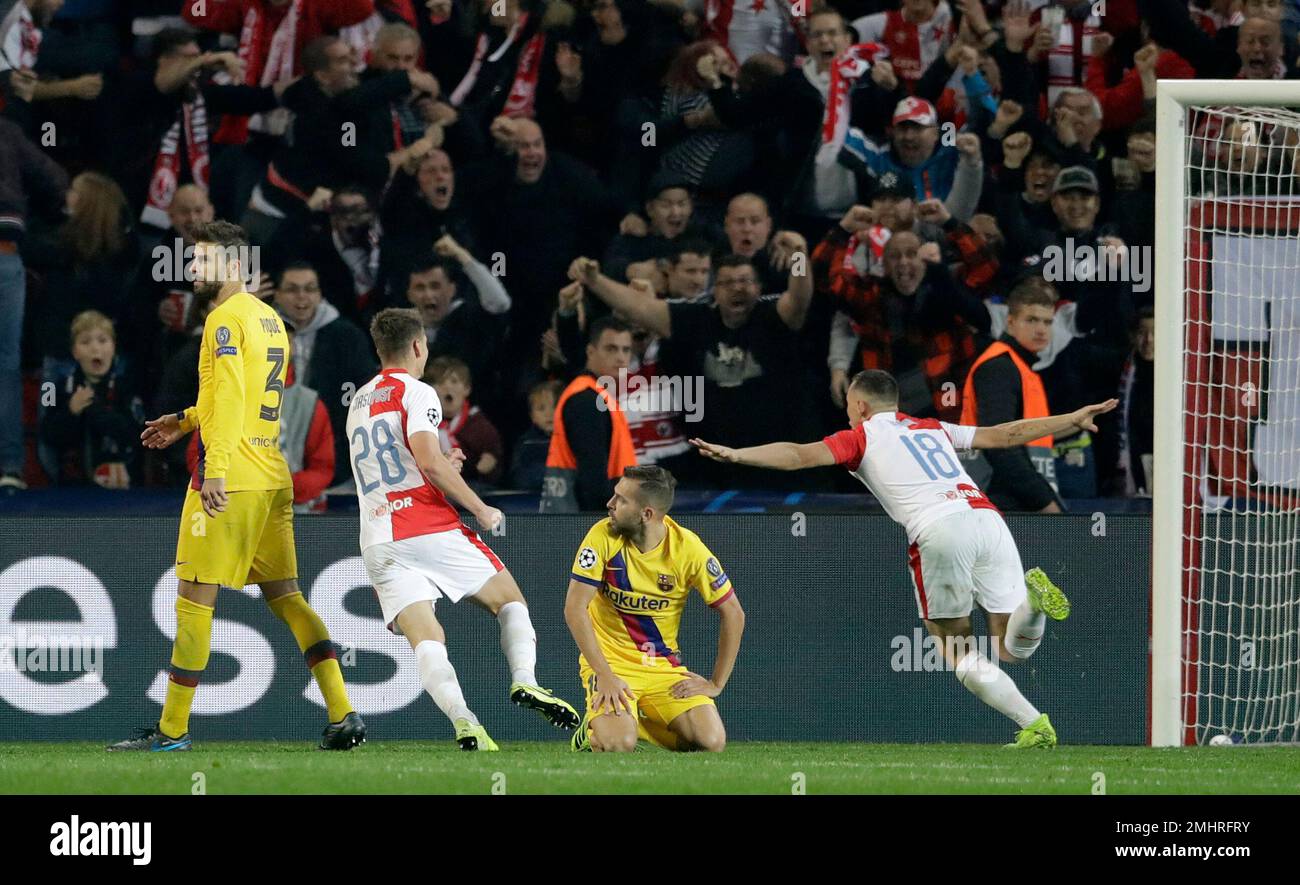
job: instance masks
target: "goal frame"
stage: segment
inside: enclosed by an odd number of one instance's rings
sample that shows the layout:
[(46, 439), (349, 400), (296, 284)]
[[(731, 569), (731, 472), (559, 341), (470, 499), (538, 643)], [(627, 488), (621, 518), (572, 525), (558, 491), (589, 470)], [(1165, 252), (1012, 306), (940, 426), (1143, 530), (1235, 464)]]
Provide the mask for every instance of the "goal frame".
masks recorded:
[(1184, 387), (1186, 355), (1185, 349), (1187, 180), (1185, 123), (1188, 106), (1300, 107), (1300, 80), (1158, 80), (1156, 108), (1156, 150), (1155, 327), (1161, 332), (1155, 336), (1152, 543), (1150, 650), (1148, 700), (1148, 743), (1153, 746), (1181, 746), (1194, 742), (1194, 722), (1185, 721), (1184, 623), (1183, 572), (1191, 544), (1184, 545), (1183, 530), (1189, 480), (1184, 471), (1187, 416), (1191, 413), (1188, 391)]

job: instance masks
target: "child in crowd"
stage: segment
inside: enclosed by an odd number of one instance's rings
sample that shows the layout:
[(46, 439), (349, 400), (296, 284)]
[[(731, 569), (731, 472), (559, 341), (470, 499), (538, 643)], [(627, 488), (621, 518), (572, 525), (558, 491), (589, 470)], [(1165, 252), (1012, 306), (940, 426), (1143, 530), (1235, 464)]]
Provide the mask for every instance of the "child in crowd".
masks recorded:
[(469, 397), (472, 392), (472, 375), (467, 365), (458, 358), (443, 356), (429, 362), (423, 380), (435, 388), (442, 406), (443, 414), (439, 431), (445, 449), (460, 448), (465, 454), (464, 475), (467, 481), (476, 484), (496, 485), (504, 472), (504, 445), (497, 429), (482, 411), (470, 403)]

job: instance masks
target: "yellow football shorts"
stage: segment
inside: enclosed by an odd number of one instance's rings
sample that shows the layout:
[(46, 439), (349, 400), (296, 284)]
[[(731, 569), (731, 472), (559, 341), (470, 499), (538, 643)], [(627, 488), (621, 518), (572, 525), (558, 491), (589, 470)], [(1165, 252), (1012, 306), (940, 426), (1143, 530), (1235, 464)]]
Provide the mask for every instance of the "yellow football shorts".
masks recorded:
[[(667, 727), (676, 717), (696, 707), (705, 705), (716, 706), (712, 698), (702, 695), (678, 698), (671, 694), (672, 686), (688, 676), (686, 668), (654, 668), (638, 669), (633, 674), (615, 667), (615, 673), (626, 682), (635, 697), (632, 704), (638, 725), (638, 737), (665, 749), (674, 750), (678, 749), (678, 737)], [(595, 689), (595, 673), (584, 664), (580, 669), (580, 677), (585, 688), (587, 713), (592, 718), (613, 712), (607, 709), (599, 715), (593, 708)]]
[(192, 488), (187, 491), (181, 517), (176, 558), (176, 577), (191, 582), (241, 588), (247, 584), (297, 578), (297, 566), (293, 529), (293, 488), (228, 492), (226, 510), (211, 517), (204, 513), (200, 493)]

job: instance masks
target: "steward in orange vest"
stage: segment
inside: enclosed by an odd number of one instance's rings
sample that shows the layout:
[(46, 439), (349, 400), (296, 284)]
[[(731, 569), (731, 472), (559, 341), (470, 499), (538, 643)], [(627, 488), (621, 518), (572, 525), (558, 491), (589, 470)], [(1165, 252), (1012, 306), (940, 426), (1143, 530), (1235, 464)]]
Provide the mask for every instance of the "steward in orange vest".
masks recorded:
[(625, 468), (636, 465), (635, 449), (626, 418), (613, 394), (599, 382), (598, 378), (616, 382), (621, 368), (626, 370), (631, 354), (631, 335), (623, 323), (608, 317), (593, 323), (587, 348), (587, 369), (567, 386), (558, 399), (544, 477), (540, 509), (543, 513), (603, 510)]
[[(1051, 415), (1041, 378), (1031, 367), (1037, 360), (1037, 351), (1029, 349), (1010, 333), (1010, 321), (1008, 331), (982, 353), (972, 366), (963, 390), (961, 425), (990, 426), (1021, 419), (1047, 417)], [(1003, 511), (1040, 511), (1060, 504), (1055, 487), (1055, 465), (1052, 436), (1045, 436), (1020, 447), (983, 451), (993, 472), (986, 491), (988, 497)], [(1050, 336), (1052, 309), (1031, 304), (1021, 310), (1036, 310), (1045, 315), (1044, 331)]]

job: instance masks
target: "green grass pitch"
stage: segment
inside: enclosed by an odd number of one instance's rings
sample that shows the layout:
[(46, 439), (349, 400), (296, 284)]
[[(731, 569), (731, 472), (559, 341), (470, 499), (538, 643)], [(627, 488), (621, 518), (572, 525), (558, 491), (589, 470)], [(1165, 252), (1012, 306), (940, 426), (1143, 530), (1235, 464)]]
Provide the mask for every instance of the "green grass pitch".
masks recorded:
[(1014, 751), (995, 746), (935, 744), (732, 743), (722, 755), (676, 754), (646, 748), (629, 755), (572, 754), (564, 742), (504, 743), (500, 753), (464, 754), (451, 742), (373, 742), (347, 753), (320, 753), (310, 743), (210, 742), (177, 754), (106, 753), (101, 746), (84, 743), (0, 743), (0, 793), (119, 793), (189, 794), (200, 781), (208, 794), (347, 793), (524, 794), (628, 794), (745, 793), (789, 794), (801, 785), (806, 795), (846, 793), (1089, 794), (1102, 776), (1106, 794), (1255, 793), (1300, 793), (1300, 750), (1294, 747), (1157, 749), (1141, 747), (1062, 746), (1050, 751)]

